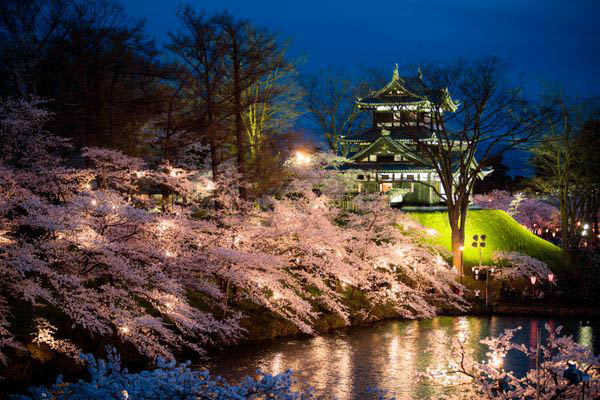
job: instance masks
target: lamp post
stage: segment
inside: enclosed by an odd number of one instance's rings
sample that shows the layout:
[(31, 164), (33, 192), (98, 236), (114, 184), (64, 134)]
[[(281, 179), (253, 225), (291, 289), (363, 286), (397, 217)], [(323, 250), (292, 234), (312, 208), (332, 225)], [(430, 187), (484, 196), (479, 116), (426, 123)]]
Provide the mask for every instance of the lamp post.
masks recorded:
[(552, 300), (552, 293), (554, 277), (555, 277), (553, 273), (549, 273), (548, 275), (548, 279), (550, 286), (550, 297)]
[(535, 298), (535, 286), (537, 278), (535, 275), (532, 275), (530, 278), (530, 279), (532, 286), (532, 297)]
[[(473, 238), (472, 247), (479, 248), (479, 268), (481, 271), (482, 265), (482, 250), (486, 245), (486, 235), (484, 234), (482, 235), (474, 235)], [(489, 304), (488, 288), (489, 276), (489, 268), (486, 272), (486, 277), (485, 300), (485, 304), (487, 308)]]

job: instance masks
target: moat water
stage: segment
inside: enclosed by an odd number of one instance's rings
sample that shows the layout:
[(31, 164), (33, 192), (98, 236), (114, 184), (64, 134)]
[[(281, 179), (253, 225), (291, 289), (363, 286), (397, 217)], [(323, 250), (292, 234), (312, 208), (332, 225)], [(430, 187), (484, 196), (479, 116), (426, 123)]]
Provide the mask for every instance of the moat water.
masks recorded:
[[(369, 388), (378, 387), (398, 399), (425, 399), (434, 398), (447, 389), (419, 382), (415, 377), (419, 371), (425, 371), (427, 367), (439, 364), (444, 355), (448, 355), (452, 339), (461, 336), (465, 337), (467, 345), (481, 361), (486, 358), (487, 346), (481, 344), (480, 340), (489, 336), (497, 336), (506, 329), (521, 327), (515, 334), (514, 341), (535, 347), (538, 330), (544, 343), (546, 323), (553, 327), (563, 326), (562, 334), (572, 335), (577, 342), (593, 349), (595, 353), (600, 353), (600, 320), (576, 318), (542, 318), (499, 316), (479, 317), (441, 317), (418, 321), (396, 321), (384, 322), (369, 327), (353, 328), (315, 337), (281, 339), (245, 344), (222, 351), (210, 360), (209, 368), (213, 374), (220, 375), (235, 384), (246, 375), (254, 375), (257, 369), (274, 374), (291, 368), (296, 378), (302, 383), (313, 387), (317, 394), (340, 399), (359, 399), (367, 397)], [(536, 364), (521, 353), (510, 351), (504, 359), (502, 367), (513, 371), (520, 376)]]

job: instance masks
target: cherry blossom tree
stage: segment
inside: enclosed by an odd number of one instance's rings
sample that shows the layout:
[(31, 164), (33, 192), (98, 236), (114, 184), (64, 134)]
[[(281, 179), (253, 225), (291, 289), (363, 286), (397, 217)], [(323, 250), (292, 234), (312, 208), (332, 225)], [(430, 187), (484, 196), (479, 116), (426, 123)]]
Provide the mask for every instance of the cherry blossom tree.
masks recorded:
[[(496, 190), (486, 194), (478, 194), (473, 196), (473, 200), (475, 204), (485, 209), (493, 209), (502, 210), (508, 213), (521, 224), (531, 231), (539, 235), (560, 229), (560, 213), (558, 208), (538, 198), (525, 196), (522, 194), (512, 194), (506, 191)], [(516, 202), (517, 196), (519, 196), (518, 207)], [(514, 209), (514, 212), (510, 212)]]
[[(442, 307), (466, 311), (468, 304), (456, 293), (462, 289), (455, 281), (455, 275), (439, 252), (420, 243), (425, 230), (402, 213), (388, 208), (385, 196), (358, 196), (352, 212), (339, 206), (347, 191), (347, 182), (326, 167), (337, 160), (333, 156), (315, 155), (311, 162), (286, 164), (289, 180), (275, 195), (252, 202), (241, 198), (239, 187), (246, 184), (234, 165), (223, 164), (218, 179), (212, 180), (209, 170), (158, 162), (151, 168), (144, 160), (127, 156), (110, 149), (82, 148), (80, 162), (59, 158), (68, 144), (47, 134), (42, 127), (50, 116), (34, 102), (15, 102), (3, 108), (0, 117), (3, 138), (32, 148), (10, 148), (0, 163), (0, 348), (1, 361), (14, 354), (9, 347), (32, 343), (52, 349), (74, 359), (81, 349), (87, 351), (91, 344), (109, 342), (132, 348), (151, 360), (159, 356), (172, 358), (186, 349), (201, 353), (206, 346), (231, 343), (242, 337), (240, 302), (249, 301), (287, 320), (302, 332), (313, 333), (315, 324), (324, 312), (338, 315), (346, 325), (354, 319), (374, 320), (379, 317), (372, 311), (378, 306), (390, 307), (400, 316), (414, 318), (434, 316)], [(12, 323), (14, 313), (24, 306), (31, 310), (31, 332), (18, 333)], [(349, 300), (359, 290), (368, 303), (357, 310), (348, 308)], [(172, 194), (170, 204), (147, 195), (155, 190)], [(30, 158), (24, 163), (17, 150)]]
[[(570, 365), (589, 375), (592, 380), (597, 380), (600, 375), (600, 357), (594, 355), (591, 349), (578, 344), (569, 336), (560, 336), (561, 327), (554, 329), (546, 324), (545, 329), (547, 333), (545, 344), (529, 348), (522, 344), (517, 344), (513, 339), (516, 329), (509, 329), (496, 338), (486, 338), (480, 342), (488, 347), (484, 360), (478, 360), (473, 350), (466, 346), (466, 336), (460, 336), (451, 341), (453, 352), (445, 352), (440, 363), (423, 374), (422, 379), (456, 389), (450, 398), (471, 399), (572, 399), (581, 397), (583, 384), (574, 384), (565, 377), (565, 372)], [(518, 376), (503, 367), (503, 360), (509, 351), (521, 353), (531, 360), (539, 360), (539, 366), (529, 370), (522, 376)], [(588, 385), (585, 389), (586, 398), (597, 398), (600, 394), (599, 385)]]

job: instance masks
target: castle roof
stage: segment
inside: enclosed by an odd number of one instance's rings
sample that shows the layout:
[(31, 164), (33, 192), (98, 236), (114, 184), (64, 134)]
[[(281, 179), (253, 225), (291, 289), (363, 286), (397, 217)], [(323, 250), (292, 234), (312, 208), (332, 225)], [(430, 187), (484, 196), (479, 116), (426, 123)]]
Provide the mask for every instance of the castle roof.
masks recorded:
[(381, 89), (357, 100), (358, 107), (362, 109), (375, 109), (379, 106), (395, 106), (400, 108), (403, 106), (411, 106), (428, 108), (432, 106), (440, 106), (445, 110), (454, 111), (458, 108), (458, 103), (454, 102), (449, 95), (447, 88), (431, 90), (425, 84), (420, 69), (417, 77), (400, 77), (398, 71), (398, 66), (396, 65), (392, 79), (388, 84)]
[(389, 136), (392, 140), (397, 141), (425, 140), (430, 138), (435, 140), (435, 134), (429, 129), (423, 126), (407, 126), (403, 127), (372, 127), (364, 131), (352, 134), (345, 137), (341, 138), (341, 142), (352, 143), (362, 143), (366, 142), (370, 143), (375, 141), (382, 136)]

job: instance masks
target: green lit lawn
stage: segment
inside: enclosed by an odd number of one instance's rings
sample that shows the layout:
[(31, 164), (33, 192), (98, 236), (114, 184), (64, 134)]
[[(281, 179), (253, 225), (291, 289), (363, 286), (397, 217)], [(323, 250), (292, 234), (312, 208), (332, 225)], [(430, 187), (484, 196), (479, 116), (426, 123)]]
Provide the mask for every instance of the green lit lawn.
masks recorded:
[[(479, 264), (479, 250), (471, 246), (473, 234), (487, 234), (487, 245), (482, 251), (482, 258), (483, 264), (491, 263), (491, 253), (498, 250), (519, 252), (541, 260), (555, 268), (561, 266), (561, 252), (560, 248), (538, 237), (527, 230), (505, 212), (498, 210), (469, 210), (467, 220), (465, 246), (465, 264), (470, 265)], [(435, 229), (439, 234), (432, 237), (432, 242), (444, 246), (449, 249), (451, 244), (451, 235), (446, 212), (408, 212), (419, 222), (426, 227)]]

